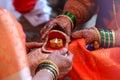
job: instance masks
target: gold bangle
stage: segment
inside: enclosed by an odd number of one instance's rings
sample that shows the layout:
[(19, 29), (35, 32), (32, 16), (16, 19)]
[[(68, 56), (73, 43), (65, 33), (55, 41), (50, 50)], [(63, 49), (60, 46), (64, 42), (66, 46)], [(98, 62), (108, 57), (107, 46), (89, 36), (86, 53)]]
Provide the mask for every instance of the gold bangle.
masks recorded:
[(64, 17), (70, 20), (72, 26), (71, 27), (71, 31), (74, 27), (73, 21), (67, 16), (65, 15), (59, 15), (55, 18)]
[(92, 28), (97, 32), (99, 39), (100, 43), (98, 44), (101, 44), (101, 37), (99, 32), (97, 28), (95, 27)]

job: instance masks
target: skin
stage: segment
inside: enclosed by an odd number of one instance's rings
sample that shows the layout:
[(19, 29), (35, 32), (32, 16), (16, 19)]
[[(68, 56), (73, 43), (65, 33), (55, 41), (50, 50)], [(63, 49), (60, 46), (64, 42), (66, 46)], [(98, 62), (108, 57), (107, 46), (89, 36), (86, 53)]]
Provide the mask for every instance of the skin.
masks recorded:
[[(28, 56), (28, 60), (31, 71), (32, 73), (33, 71), (33, 80), (39, 80), (37, 79), (44, 80), (52, 80), (54, 79), (50, 76), (52, 76), (49, 72), (42, 70), (36, 74), (34, 74), (37, 66), (39, 65), (41, 60), (43, 59), (47, 59), (52, 61), (52, 62), (56, 64), (56, 65), (59, 69), (59, 73), (60, 73), (59, 77), (63, 76), (71, 70), (72, 66), (72, 60), (73, 56), (70, 52), (69, 55), (64, 56), (66, 55), (64, 54), (67, 54), (68, 49), (65, 49), (51, 53), (48, 55), (49, 54), (44, 54), (41, 50), (42, 43), (35, 43), (37, 42), (27, 43), (25, 44), (25, 36), (21, 26), (16, 20), (7, 10), (0, 8), (0, 28), (1, 26), (0, 33), (1, 33), (0, 36), (2, 37), (1, 42), (2, 45), (4, 41), (5, 42), (4, 45), (1, 46), (1, 52), (4, 53), (10, 53), (7, 55), (12, 55), (12, 57), (10, 57), (10, 58), (12, 61), (13, 62), (13, 60), (17, 60), (16, 59), (17, 58), (21, 58), (17, 56), (19, 56), (19, 53), (21, 53), (20, 56), (24, 59), (18, 60), (21, 64), (22, 62), (20, 61), (22, 61), (26, 62), (22, 65), (16, 66), (14, 66), (14, 64), (10, 67), (10, 71), (8, 67), (7, 71), (8, 69), (8, 74), (11, 75), (15, 75), (11, 72), (13, 68), (13, 72), (16, 71), (17, 73), (18, 69), (15, 71), (15, 69), (17, 68), (14, 68), (12, 66), (17, 67), (19, 67), (19, 70), (23, 70), (21, 69), (24, 68), (28, 66), (27, 61), (25, 61), (26, 59), (25, 53), (26, 53), (25, 49), (25, 45), (28, 49), (32, 49), (31, 50), (28, 54), (26, 54)], [(6, 56), (2, 55), (5, 57), (9, 57), (5, 55)], [(12, 58), (16, 57), (15, 59), (14, 59), (11, 58), (14, 57)], [(5, 66), (7, 65), (7, 63), (2, 66), (6, 65)], [(8, 46), (10, 46), (9, 48), (8, 50)], [(9, 59), (6, 61), (5, 61), (6, 63)], [(6, 78), (5, 76), (4, 74), (4, 78)], [(48, 79), (46, 78), (47, 76), (48, 78)], [(13, 38), (14, 36), (14, 40)], [(35, 49), (36, 48), (38, 49)], [(4, 64), (4, 61), (3, 62)], [(16, 65), (16, 62), (15, 64)], [(44, 76), (41, 76), (42, 75)], [(3, 77), (2, 78), (3, 80)]]
[(46, 36), (49, 31), (53, 29), (57, 29), (61, 30), (67, 34), (69, 37), (71, 33), (71, 27), (72, 25), (70, 20), (65, 17), (62, 17), (61, 19), (61, 15), (58, 19), (58, 17), (54, 19), (53, 19), (46, 24), (41, 30), (40, 32), (42, 41), (44, 41)]
[[(74, 16), (75, 14), (76, 22), (76, 26), (81, 25), (90, 19), (93, 14), (95, 13), (96, 7), (95, 0), (67, 0), (64, 7), (64, 11), (68, 11), (72, 13)], [(68, 18), (61, 16), (59, 18), (57, 17), (51, 20), (42, 28), (40, 32), (41, 36), (41, 39), (44, 41), (47, 34), (50, 30), (55, 29), (59, 29), (66, 33), (69, 37), (70, 35), (73, 30), (73, 28), (71, 31), (72, 24), (71, 22)]]
[[(39, 48), (41, 44), (42, 47), (42, 43), (38, 43), (38, 44), (35, 42), (35, 46), (33, 42), (31, 43), (27, 43), (27, 45), (26, 43), (27, 47), (31, 48), (31, 44), (32, 46), (32, 48), (33, 50), (29, 52), (27, 55), (28, 55), (28, 59), (31, 72), (32, 76), (33, 76), (33, 80), (39, 80), (39, 76), (40, 78), (40, 80), (54, 80), (51, 78), (53, 78), (51, 74), (47, 71), (45, 70), (41, 70), (35, 74), (35, 71), (37, 67), (43, 59), (47, 59), (51, 61), (56, 64), (59, 70), (59, 76), (58, 76), (59, 78), (62, 77), (69, 72), (72, 68), (72, 63), (73, 55), (69, 52), (67, 52), (67, 49), (63, 49), (61, 50), (55, 51), (52, 53), (46, 54), (41, 51), (41, 48), (34, 49), (33, 48), (33, 47), (35, 48), (37, 44), (38, 46), (39, 44)], [(65, 54), (67, 53), (68, 55)], [(44, 76), (45, 74), (46, 76)], [(47, 76), (47, 78), (45, 77)]]
[[(84, 38), (86, 42), (86, 44), (92, 43), (92, 42), (96, 41), (100, 43), (100, 41), (97, 31), (93, 28), (88, 28), (90, 29), (85, 29), (77, 31), (71, 34), (73, 35), (71, 35), (72, 39), (75, 39)], [(112, 47), (119, 47), (120, 45), (119, 40), (120, 42), (120, 37), (119, 39), (120, 35), (120, 31), (118, 30), (114, 31), (115, 33), (115, 45)], [(92, 35), (89, 35), (90, 34)]]

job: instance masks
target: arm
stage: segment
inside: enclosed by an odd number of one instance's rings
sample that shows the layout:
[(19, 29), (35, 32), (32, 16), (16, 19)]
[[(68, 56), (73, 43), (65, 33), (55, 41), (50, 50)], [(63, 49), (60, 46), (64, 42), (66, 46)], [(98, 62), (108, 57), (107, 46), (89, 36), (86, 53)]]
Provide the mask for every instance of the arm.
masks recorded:
[[(86, 42), (86, 44), (90, 44), (94, 42), (95, 41), (97, 41), (101, 47), (105, 48), (114, 47), (120, 47), (120, 41), (119, 43), (120, 39), (120, 30), (113, 31), (111, 30), (104, 30), (102, 29), (98, 30), (97, 28), (93, 27), (86, 29), (74, 32), (74, 34), (73, 32), (71, 36), (73, 39), (84, 38)], [(92, 35), (89, 35), (90, 34)]]
[(65, 32), (69, 37), (70, 35), (73, 30), (75, 26), (81, 25), (89, 20), (94, 13), (95, 13), (96, 7), (95, 0), (68, 0), (65, 5), (64, 8), (64, 12), (56, 17), (56, 18), (50, 21), (42, 28), (40, 32), (41, 36), (41, 39), (44, 40), (45, 40), (45, 38), (48, 32), (53, 29), (57, 29), (62, 31)]
[(76, 21), (76, 26), (80, 25), (84, 23), (91, 18), (91, 16), (95, 13), (96, 7), (96, 5), (95, 0), (67, 0), (66, 5), (65, 3), (64, 11), (68, 11), (75, 15)]
[(36, 74), (33, 78), (32, 80), (53, 80), (53, 75), (49, 72), (48, 71), (43, 69), (44, 70), (41, 70), (38, 72)]
[(116, 30), (118, 31), (115, 31), (115, 45), (113, 46), (120, 47), (120, 30)]

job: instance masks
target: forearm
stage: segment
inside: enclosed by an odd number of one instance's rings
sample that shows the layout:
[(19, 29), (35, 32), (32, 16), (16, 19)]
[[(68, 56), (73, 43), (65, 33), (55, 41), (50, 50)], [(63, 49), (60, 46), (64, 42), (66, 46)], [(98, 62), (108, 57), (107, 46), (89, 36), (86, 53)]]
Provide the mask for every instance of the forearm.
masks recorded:
[(32, 80), (53, 80), (53, 75), (49, 72), (47, 70), (43, 69), (44, 70), (41, 70), (38, 72), (36, 74), (33, 78)]
[(120, 47), (120, 30), (116, 30), (118, 31), (115, 31), (115, 45), (116, 47)]
[(76, 21), (76, 26), (80, 25), (84, 23), (90, 19), (91, 17), (95, 12), (96, 8), (96, 4), (94, 0), (68, 0), (65, 5), (64, 10), (64, 11), (68, 11), (75, 15)]

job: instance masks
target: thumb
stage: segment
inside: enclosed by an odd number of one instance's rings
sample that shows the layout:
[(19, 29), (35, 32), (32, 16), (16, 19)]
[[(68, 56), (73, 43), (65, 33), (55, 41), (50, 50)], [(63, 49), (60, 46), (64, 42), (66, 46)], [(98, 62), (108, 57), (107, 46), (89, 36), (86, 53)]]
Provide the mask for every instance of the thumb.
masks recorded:
[(62, 55), (66, 55), (68, 50), (65, 48), (61, 50), (58, 50), (58, 54)]
[(27, 44), (26, 42), (26, 47), (30, 49), (34, 48), (38, 48), (42, 46), (43, 44), (44, 43), (32, 42), (28, 42)]

